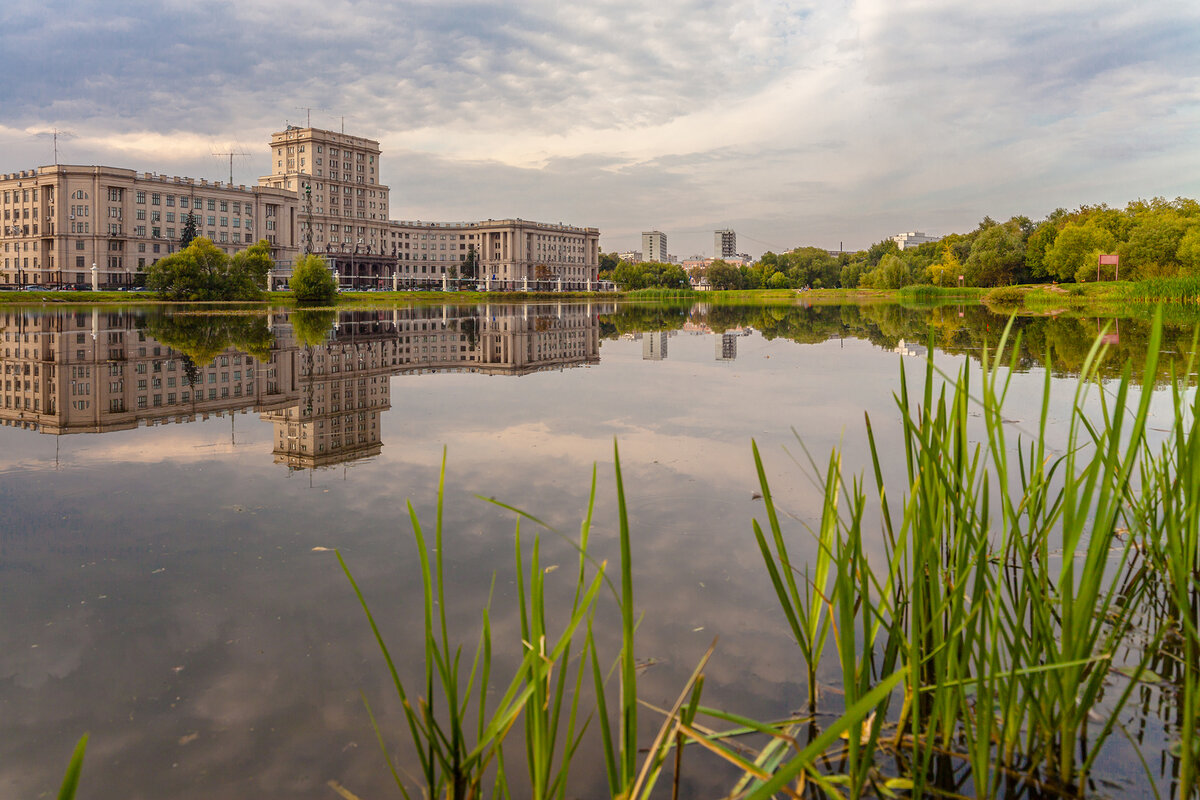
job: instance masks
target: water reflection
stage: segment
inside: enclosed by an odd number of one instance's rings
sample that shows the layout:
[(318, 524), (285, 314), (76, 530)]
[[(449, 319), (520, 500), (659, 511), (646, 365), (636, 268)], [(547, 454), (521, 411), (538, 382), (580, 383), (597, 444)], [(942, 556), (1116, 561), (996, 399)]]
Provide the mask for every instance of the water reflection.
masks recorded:
[(378, 455), (382, 446), (380, 416), (391, 408), (390, 379), (394, 375), (457, 372), (513, 376), (599, 363), (599, 314), (612, 313), (613, 305), (587, 303), (424, 307), (350, 312), (314, 311), (260, 315), (227, 314), (145, 315), (126, 311), (53, 314), (18, 312), (3, 315), (5, 389), (0, 419), (4, 425), (50, 434), (103, 433), (171, 423), (180, 424), (250, 409), (274, 426), (274, 461), (298, 469), (328, 466)]

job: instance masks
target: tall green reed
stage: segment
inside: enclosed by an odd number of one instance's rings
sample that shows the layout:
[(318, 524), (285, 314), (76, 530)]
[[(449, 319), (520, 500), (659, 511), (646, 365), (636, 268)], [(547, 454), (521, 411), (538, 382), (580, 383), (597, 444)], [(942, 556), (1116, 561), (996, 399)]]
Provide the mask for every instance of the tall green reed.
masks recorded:
[[(532, 782), (538, 797), (563, 796), (570, 755), (578, 745), (576, 703), (572, 701), (565, 738), (566, 757), (555, 767), (566, 656), (575, 632), (586, 620), (603, 580), (603, 568), (588, 583), (581, 579), (574, 603), (557, 639), (551, 639), (545, 628), (543, 578), (535, 540), (529, 578), (530, 594), (519, 591), (524, 653), (499, 702), (488, 708), (493, 652), (489, 604), (483, 610), (481, 633), (468, 671), (464, 668), (462, 646), (452, 646), (445, 612), (443, 518), (445, 456), (443, 452), (432, 559), (422, 526), (410, 502), (408, 506), (422, 574), (424, 633), (423, 639), (424, 693), (416, 696), (405, 684), (363, 594), (339, 550), (337, 557), (363, 608), (390, 673), (420, 765), (422, 790), (429, 795), (461, 800), (480, 796), (490, 774), (497, 788), (508, 784), (503, 762), (503, 742), (522, 714), (526, 714), (528, 730), (527, 761)], [(364, 703), (396, 785), (405, 799), (411, 796), (388, 750), (387, 744), (364, 695)], [(523, 572), (518, 541), (517, 574)]]
[[(588, 551), (596, 488), (595, 468), (587, 510), (575, 547), (579, 557), (572, 602), (556, 639), (551, 635), (539, 538), (534, 538), (527, 567), (524, 560), (520, 524), (522, 519), (549, 528), (534, 516), (491, 499), (481, 498), (519, 515), (514, 539), (518, 605), (524, 653), (499, 701), (488, 703), (494, 661), (489, 602), (483, 611), (480, 638), (466, 675), (461, 648), (452, 645), (445, 613), (442, 520), (445, 472), (444, 453), (432, 555), (416, 513), (408, 506), (421, 565), (424, 620), (424, 692), (416, 695), (403, 680), (364, 595), (339, 551), (338, 558), (361, 604), (390, 673), (420, 765), (418, 792), (426, 797), (476, 798), (490, 785), (492, 796), (511, 797), (517, 790), (538, 798), (566, 798), (571, 768), (591, 720), (596, 719), (610, 792), (614, 798), (645, 800), (653, 795), (669, 763), (673, 768), (672, 797), (677, 796), (684, 749), (692, 745), (734, 766), (744, 774), (731, 796), (765, 798), (779, 791), (795, 797), (807, 781), (837, 792), (817, 766), (844, 734), (860, 750), (864, 718), (883, 704), (902, 676), (898, 672), (879, 682), (864, 674), (846, 712), (803, 746), (795, 737), (797, 719), (761, 723), (700, 704), (705, 668), (716, 647), (716, 641), (702, 657), (670, 710), (657, 709), (638, 697), (631, 537), (619, 453), (614, 443), (614, 463), (621, 558), (619, 584), (611, 583), (605, 562), (595, 563)], [(610, 669), (604, 670), (594, 634), (596, 597), (606, 583), (620, 611), (620, 649)], [(505, 744), (520, 720), (528, 784), (516, 789)], [(639, 707), (647, 707), (664, 718), (643, 756), (639, 742)], [(386, 740), (364, 696), (364, 702), (393, 778), (404, 798), (412, 796), (388, 750)], [(757, 752), (745, 744), (734, 746), (729, 741), (750, 734), (762, 735), (769, 744)], [(717, 731), (701, 722), (701, 717), (734, 726)], [(615, 703), (608, 684), (613, 673), (618, 677)], [(582, 639), (577, 656), (571, 656), (577, 635)], [(855, 763), (869, 765), (869, 757), (859, 757)], [(594, 705), (584, 703), (589, 688)], [(871, 721), (872, 737), (880, 728)]]
[[(1128, 366), (1115, 386), (1093, 398), (1103, 348), (1099, 339), (1087, 357), (1070, 410), (1066, 440), (1057, 451), (1049, 449), (1050, 378), (1044, 380), (1038, 429), (1009, 446), (1003, 409), (1013, 370), (1000, 370), (1011, 331), (1011, 322), (994, 349), (983, 352), (981, 384), (976, 389), (969, 365), (946, 377), (927, 362), (922, 393), (914, 398), (903, 368), (897, 402), (902, 422), (905, 481), (898, 492), (886, 486), (887, 465), (870, 418), (867, 427), (882, 530), (883, 564), (872, 564), (862, 520), (865, 502), (856, 480), (845, 480), (836, 451), (821, 483), (825, 491), (817, 561), (832, 549), (832, 588), (822, 601), (830, 617), (849, 704), (864, 693), (875, 653), (883, 675), (897, 662), (904, 677), (902, 706), (880, 743), (900, 755), (916, 794), (941, 788), (964, 762), (977, 795), (996, 798), (1021, 783), (1071, 793), (1083, 786), (1149, 656), (1144, 654), (1122, 692), (1106, 698), (1114, 657), (1128, 635), (1146, 583), (1113, 580), (1140, 558), (1129, 537), (1121, 537), (1135, 492), (1132, 484), (1145, 434), (1162, 327), (1156, 320), (1139, 399)], [(755, 535), (812, 688), (816, 640), (801, 623), (814, 595), (798, 591), (776, 512), (759, 468), (775, 547), (772, 552), (755, 522)], [(863, 736), (865, 758), (852, 737), (847, 751), (847, 782), (852, 796), (860, 796), (874, 779), (868, 760), (876, 740), (874, 729)], [(1088, 718), (1104, 698), (1108, 717), (1095, 725)], [(824, 533), (830, 519), (836, 520), (834, 537)], [(847, 635), (857, 618), (858, 633)]]
[[(1143, 490), (1135, 506), (1136, 526), (1134, 534), (1149, 557), (1160, 607), (1154, 616), (1161, 625), (1161, 638), (1165, 639), (1158, 671), (1171, 679), (1165, 690), (1174, 694), (1174, 724), (1178, 798), (1200, 797), (1200, 621), (1200, 436), (1200, 419), (1194, 385), (1188, 386), (1196, 365), (1193, 354), (1180, 375), (1172, 369), (1171, 396), (1176, 425), (1155, 452), (1149, 449), (1142, 463), (1141, 482)], [(1191, 351), (1197, 353), (1197, 341), (1194, 335)]]

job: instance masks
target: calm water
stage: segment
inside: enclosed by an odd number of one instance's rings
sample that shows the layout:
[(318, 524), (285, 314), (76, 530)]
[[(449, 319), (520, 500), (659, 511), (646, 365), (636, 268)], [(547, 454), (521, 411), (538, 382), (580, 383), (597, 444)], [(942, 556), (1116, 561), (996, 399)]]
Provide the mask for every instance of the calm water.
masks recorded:
[[(78, 735), (90, 731), (83, 798), (328, 798), (335, 779), (365, 798), (394, 795), (358, 692), (366, 692), (398, 752), (405, 749), (399, 709), (366, 621), (329, 547), (342, 550), (399, 655), (420, 651), (420, 582), (405, 500), (432, 526), (440, 461), (446, 448), (447, 613), (469, 648), (493, 577), (495, 638), (519, 641), (513, 607), (513, 515), (477, 498), (477, 494), (523, 508), (569, 536), (577, 533), (595, 464), (599, 468), (595, 555), (615, 561), (613, 441), (619, 441), (634, 534), (636, 603), (646, 616), (638, 637), (645, 699), (667, 706), (715, 635), (721, 638), (707, 672), (706, 703), (766, 719), (800, 707), (805, 689), (797, 655), (772, 596), (749, 527), (761, 511), (749, 442), (758, 440), (773, 488), (798, 540), (820, 506), (792, 428), (818, 460), (841, 444), (854, 471), (863, 466), (863, 413), (880, 422), (884, 454), (896, 447), (894, 400), (902, 361), (912, 375), (923, 371), (926, 331), (934, 331), (938, 365), (952, 372), (996, 338), (1004, 322), (977, 309), (623, 307), (596, 303), (404, 308), (331, 314), (149, 316), (117, 311), (52, 314), (0, 310), (4, 390), (0, 426), (0, 798), (51, 796)], [(1027, 320), (1008, 413), (1015, 428), (1036, 420), (1049, 350), (1057, 395), (1065, 397), (1101, 320)], [(1115, 736), (1104, 776), (1112, 793), (1150, 795), (1125, 741)], [(1117, 354), (1142, 362), (1148, 325), (1128, 318), (1110, 335)], [(575, 555), (557, 536), (546, 533), (542, 563), (560, 565), (566, 592)], [(684, 786), (692, 796), (710, 796), (719, 776), (696, 772)], [(1148, 746), (1162, 741), (1153, 711), (1135, 711)], [(579, 763), (580, 794), (601, 780), (601, 765)], [(1168, 350), (1183, 352), (1191, 327), (1168, 330)], [(1151, 751), (1151, 769), (1170, 772), (1170, 760)], [(422, 667), (410, 659), (402, 668), (415, 677)]]

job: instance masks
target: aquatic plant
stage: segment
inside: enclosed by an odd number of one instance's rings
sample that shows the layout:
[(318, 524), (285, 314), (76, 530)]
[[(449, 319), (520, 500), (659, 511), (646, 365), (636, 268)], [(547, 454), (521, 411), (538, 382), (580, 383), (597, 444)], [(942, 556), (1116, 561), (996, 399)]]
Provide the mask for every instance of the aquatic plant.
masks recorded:
[[(1037, 426), (1011, 440), (1012, 423), (1002, 415), (1019, 348), (1010, 322), (993, 348), (984, 348), (978, 379), (969, 361), (951, 376), (927, 362), (919, 395), (902, 367), (897, 401), (903, 436), (901, 483), (896, 487), (870, 417), (866, 422), (871, 457), (867, 476), (847, 474), (836, 449), (822, 467), (808, 460), (823, 497), (804, 562), (782, 521), (756, 442), (752, 448), (767, 521), (750, 525), (807, 683), (807, 713), (765, 723), (701, 704), (705, 670), (717, 642), (703, 655), (670, 709), (657, 708), (638, 696), (631, 540), (619, 453), (613, 448), (621, 567), (614, 578), (588, 554), (596, 476), (575, 548), (579, 555), (571, 605), (548, 618), (538, 537), (525, 564), (520, 523), (545, 524), (528, 513), (490, 501), (516, 514), (517, 598), (524, 652), (499, 700), (489, 700), (493, 647), (488, 609), (465, 686), (460, 649), (452, 646), (444, 614), (441, 477), (433, 557), (410, 505), (424, 585), (425, 683), (419, 694), (403, 684), (362, 592), (346, 569), (388, 665), (422, 769), (421, 791), (429, 796), (478, 797), (489, 782), (497, 796), (512, 796), (510, 733), (520, 729), (530, 796), (566, 798), (570, 771), (591, 720), (596, 721), (611, 796), (631, 800), (649, 797), (672, 759), (676, 794), (684, 749), (704, 751), (738, 770), (729, 798), (819, 795), (842, 797), (948, 794), (991, 798), (1021, 794), (1074, 797), (1084, 792), (1132, 694), (1160, 683), (1176, 737), (1171, 771), (1179, 799), (1196, 798), (1200, 703), (1200, 433), (1193, 394), (1177, 374), (1173, 383), (1175, 423), (1162, 445), (1151, 446), (1146, 433), (1162, 330), (1161, 315), (1152, 325), (1140, 394), (1129, 364), (1100, 392), (1105, 339), (1099, 336), (1084, 359), (1060, 446), (1050, 444), (1050, 375), (1045, 377)], [(620, 612), (620, 650), (607, 670), (593, 634), (596, 605), (607, 585)], [(819, 692), (818, 668), (834, 656), (841, 671), (837, 693)], [(649, 747), (639, 740), (639, 714), (648, 710), (662, 718)], [(376, 726), (388, 763), (404, 797), (409, 794)]]

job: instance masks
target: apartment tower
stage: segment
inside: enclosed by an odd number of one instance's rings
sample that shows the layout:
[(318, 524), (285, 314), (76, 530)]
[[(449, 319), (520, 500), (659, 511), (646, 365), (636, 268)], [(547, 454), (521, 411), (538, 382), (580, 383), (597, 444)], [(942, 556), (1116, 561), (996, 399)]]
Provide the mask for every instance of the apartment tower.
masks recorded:
[(668, 257), (667, 250), (667, 237), (663, 232), (659, 231), (642, 232), (642, 250), (644, 259), (649, 262), (658, 262), (665, 263)]

